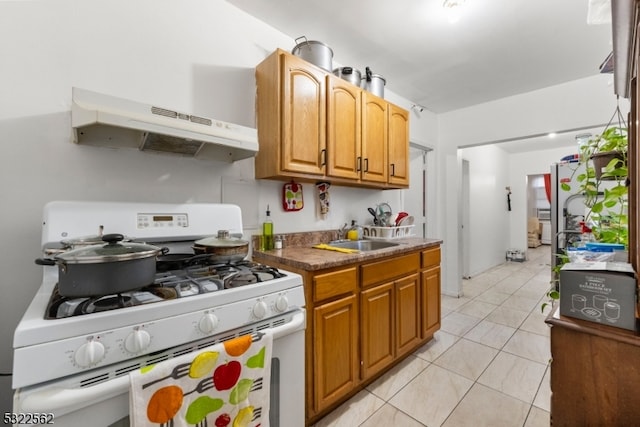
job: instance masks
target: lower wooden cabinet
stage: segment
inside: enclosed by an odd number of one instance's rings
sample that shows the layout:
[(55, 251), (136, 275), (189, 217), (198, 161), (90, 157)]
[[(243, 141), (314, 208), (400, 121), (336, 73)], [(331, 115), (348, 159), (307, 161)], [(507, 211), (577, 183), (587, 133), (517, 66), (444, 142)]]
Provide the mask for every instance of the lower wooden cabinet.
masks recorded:
[(551, 423), (554, 427), (593, 426), (637, 426), (640, 422), (640, 407), (636, 393), (640, 379), (640, 338), (634, 332), (573, 318), (557, 315), (557, 305), (546, 321), (551, 327), (551, 355), (550, 376), (551, 398)]
[(400, 280), (395, 283), (395, 318), (396, 324), (395, 328), (396, 336), (396, 357), (399, 357), (415, 349), (421, 342), (421, 311), (420, 288), (419, 274), (413, 274)]
[(361, 357), (361, 379), (366, 380), (391, 365), (396, 358), (414, 350), (421, 342), (421, 318), (420, 314), (421, 306), (419, 277), (416, 273), (405, 278), (365, 289), (361, 293), (360, 317)]
[(440, 247), (422, 251), (421, 257), (422, 267), (420, 286), (421, 286), (421, 305), (420, 310), (422, 318), (421, 327), (422, 327), (421, 336), (424, 339), (431, 338), (436, 331), (440, 329), (441, 313), (441, 278), (440, 255)]
[(311, 425), (377, 378), (412, 352), (430, 340), (440, 326), (440, 248), (438, 246), (366, 262), (360, 262), (322, 270), (308, 271), (268, 260), (270, 265), (298, 272), (304, 277), (307, 307), (306, 354), (306, 425)]
[(327, 303), (318, 306), (313, 309), (314, 355), (313, 369), (314, 375), (314, 406), (316, 410), (320, 410), (335, 402), (355, 388), (359, 380), (358, 333), (357, 297), (353, 294), (346, 297)]
[(362, 378), (368, 378), (385, 368), (394, 360), (394, 344), (395, 340), (394, 325), (394, 284), (390, 282), (361, 291), (361, 296), (360, 319), (361, 317), (360, 337), (362, 352), (362, 368), (361, 372)]

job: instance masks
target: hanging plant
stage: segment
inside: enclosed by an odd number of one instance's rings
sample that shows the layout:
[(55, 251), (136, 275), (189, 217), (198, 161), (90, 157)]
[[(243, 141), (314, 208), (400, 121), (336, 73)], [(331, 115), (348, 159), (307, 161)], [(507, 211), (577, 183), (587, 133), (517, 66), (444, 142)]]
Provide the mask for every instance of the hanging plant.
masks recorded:
[(628, 185), (627, 181), (628, 173), (627, 155), (628, 151), (628, 130), (618, 105), (613, 115), (601, 134), (590, 139), (580, 147), (579, 158), (572, 176), (578, 184), (577, 189), (572, 188), (568, 183), (562, 183), (561, 188), (565, 191), (572, 191), (583, 195), (585, 205), (588, 209), (584, 222), (590, 224), (595, 239), (600, 242), (607, 243), (619, 243), (628, 246)]

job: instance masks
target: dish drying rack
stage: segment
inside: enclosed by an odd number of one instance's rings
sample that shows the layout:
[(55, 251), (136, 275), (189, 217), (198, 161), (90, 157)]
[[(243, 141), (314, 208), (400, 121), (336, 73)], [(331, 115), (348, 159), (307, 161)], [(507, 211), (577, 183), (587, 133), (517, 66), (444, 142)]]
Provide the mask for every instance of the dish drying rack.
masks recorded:
[(405, 225), (385, 227), (368, 225), (363, 227), (363, 235), (364, 239), (377, 240), (384, 240), (404, 238), (413, 236), (413, 232), (414, 224), (410, 225)]

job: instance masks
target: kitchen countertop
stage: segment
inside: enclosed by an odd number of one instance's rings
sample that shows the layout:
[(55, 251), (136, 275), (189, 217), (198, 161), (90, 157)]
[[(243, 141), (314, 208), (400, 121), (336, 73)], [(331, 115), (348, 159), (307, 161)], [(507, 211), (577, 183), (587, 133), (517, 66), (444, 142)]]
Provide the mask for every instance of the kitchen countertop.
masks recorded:
[(439, 246), (443, 241), (439, 239), (411, 237), (390, 240), (400, 245), (387, 248), (350, 254), (328, 250), (312, 248), (313, 244), (301, 246), (288, 246), (284, 248), (265, 251), (254, 250), (252, 257), (258, 261), (266, 264), (277, 263), (308, 271), (313, 271), (366, 261), (374, 260), (394, 255), (401, 255), (408, 252)]

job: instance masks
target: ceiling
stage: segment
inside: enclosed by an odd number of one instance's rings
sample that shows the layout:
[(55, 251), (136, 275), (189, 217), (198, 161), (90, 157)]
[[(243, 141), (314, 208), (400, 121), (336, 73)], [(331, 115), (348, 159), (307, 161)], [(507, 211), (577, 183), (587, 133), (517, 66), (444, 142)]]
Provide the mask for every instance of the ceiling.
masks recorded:
[[(230, 3), (292, 38), (290, 46), (280, 46), (286, 50), (291, 50), (300, 36), (326, 43), (334, 52), (334, 65), (351, 66), (364, 72), (366, 66), (386, 79), (386, 89), (435, 113), (442, 113), (598, 74), (600, 66), (612, 50), (611, 23), (588, 25), (589, 2), (608, 4), (608, 0), (466, 0), (458, 9), (459, 21), (451, 23), (442, 0), (403, 0), (391, 2), (384, 0), (226, 0)], [(573, 143), (574, 135), (565, 135), (565, 139)], [(544, 144), (544, 138), (537, 142)]]

